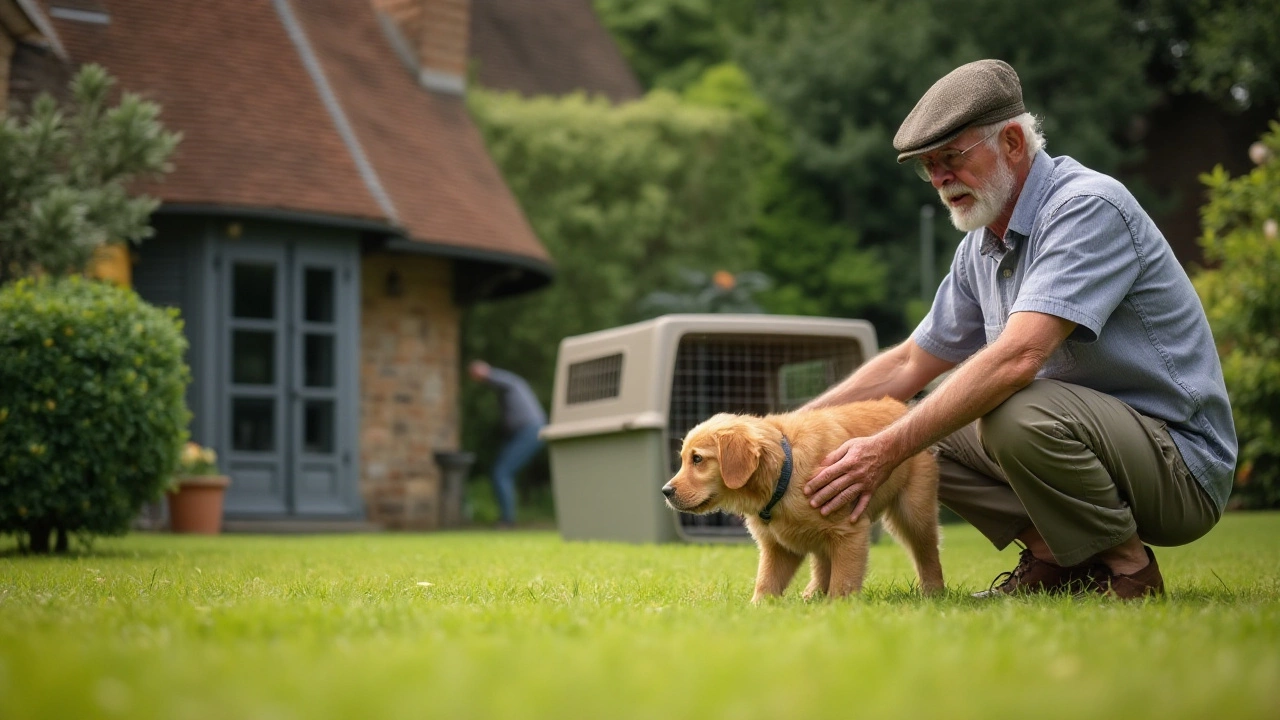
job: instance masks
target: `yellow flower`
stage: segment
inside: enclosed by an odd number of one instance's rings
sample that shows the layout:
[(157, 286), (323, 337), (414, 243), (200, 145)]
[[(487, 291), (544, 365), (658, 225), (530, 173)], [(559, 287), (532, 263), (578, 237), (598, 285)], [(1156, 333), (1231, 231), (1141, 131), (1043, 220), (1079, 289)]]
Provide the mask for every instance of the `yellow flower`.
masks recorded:
[(46, 401), (46, 406), (49, 411), (55, 410), (57, 406), (55, 401), (51, 399)]
[(52, 338), (46, 338), (43, 342), (44, 347), (48, 348), (53, 346), (54, 342)]

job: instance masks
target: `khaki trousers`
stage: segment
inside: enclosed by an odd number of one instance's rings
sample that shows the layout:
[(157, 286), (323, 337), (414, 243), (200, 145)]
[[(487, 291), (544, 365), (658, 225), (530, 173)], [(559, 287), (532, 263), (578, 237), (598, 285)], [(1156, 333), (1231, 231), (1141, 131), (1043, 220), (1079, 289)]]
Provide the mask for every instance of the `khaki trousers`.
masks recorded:
[(984, 417), (939, 442), (940, 501), (977, 528), (1000, 549), (1026, 529), (1034, 525), (1062, 566), (1077, 565), (1137, 534), (1144, 542), (1155, 545), (1182, 545), (1203, 536), (1216, 524), (1220, 512), (1186, 467), (1163, 422), (1143, 416), (1124, 403), (1108, 395), (1079, 386), (1052, 380), (1036, 380)]

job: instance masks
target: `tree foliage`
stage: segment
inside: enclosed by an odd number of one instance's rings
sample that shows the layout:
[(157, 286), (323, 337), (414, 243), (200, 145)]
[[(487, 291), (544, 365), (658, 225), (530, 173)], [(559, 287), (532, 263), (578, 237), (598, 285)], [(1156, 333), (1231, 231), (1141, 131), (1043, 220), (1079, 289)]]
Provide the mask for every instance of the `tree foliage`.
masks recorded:
[[(639, 299), (655, 291), (678, 288), (682, 270), (739, 271), (755, 264), (747, 234), (755, 216), (753, 178), (765, 155), (753, 125), (740, 114), (723, 108), (687, 103), (671, 92), (655, 91), (643, 100), (621, 106), (583, 96), (525, 99), (516, 95), (472, 91), (470, 105), (495, 160), (537, 234), (556, 262), (557, 282), (537, 294), (470, 308), (465, 321), (464, 352), (525, 376), (545, 403), (549, 399), (558, 342), (564, 337), (619, 325), (640, 318)], [(492, 447), (484, 433), (495, 413), (490, 396), (471, 387), (464, 396), (467, 447)]]
[(760, 17), (769, 13), (776, 0), (593, 0), (596, 12), (613, 35), (632, 68), (646, 87), (681, 90), (692, 84), (708, 70), (729, 60), (733, 41)]
[[(772, 311), (870, 318), (891, 342), (911, 330), (904, 310), (919, 288), (917, 228), (920, 206), (937, 202), (936, 193), (896, 164), (891, 137), (914, 103), (935, 80), (962, 63), (985, 57), (1005, 58), (1019, 70), (1029, 109), (1044, 117), (1044, 129), (1055, 154), (1069, 154), (1102, 171), (1114, 172), (1135, 154), (1125, 139), (1133, 122), (1155, 98), (1144, 72), (1152, 40), (1134, 32), (1133, 15), (1119, 0), (1092, 0), (1027, 9), (997, 0), (959, 4), (942, 0), (871, 0), (854, 4), (815, 0), (595, 0), (600, 15), (649, 82), (689, 88), (702, 81), (692, 70), (716, 71), (717, 63), (732, 62), (745, 70), (746, 84), (762, 99), (785, 149), (763, 182), (762, 211), (752, 232), (762, 270), (776, 282), (763, 301)], [(935, 235), (952, 248), (959, 237), (939, 212)], [(940, 278), (951, 248), (938, 252)]]
[[(1055, 154), (1068, 154), (1101, 171), (1115, 171), (1130, 155), (1118, 139), (1153, 97), (1143, 76), (1143, 48), (1128, 29), (1126, 15), (1110, 0), (1040, 6), (1033, 14), (994, 0), (978, 0), (963, 5), (925, 0), (900, 0), (857, 3), (829, 3), (804, 11), (774, 15), (736, 45), (736, 55), (762, 95), (781, 116), (793, 143), (798, 184), (814, 192), (817, 217), (826, 216), (881, 253), (892, 281), (878, 302), (859, 308), (848, 308), (838, 285), (825, 292), (816, 284), (805, 289), (807, 295), (823, 300), (813, 311), (843, 315), (859, 309), (891, 340), (908, 332), (902, 310), (918, 288), (917, 228), (920, 206), (937, 202), (936, 192), (897, 164), (891, 140), (904, 117), (933, 82), (962, 63), (986, 57), (1003, 58), (1018, 68), (1028, 109), (1044, 117), (1044, 131)], [(809, 241), (828, 267), (841, 263), (843, 239), (836, 229)], [(946, 223), (945, 213), (938, 213), (936, 234), (953, 247), (960, 235)], [(937, 253), (942, 264), (950, 257), (947, 251)]]
[(64, 111), (47, 93), (38, 97), (26, 117), (8, 116), (0, 123), (0, 281), (40, 271), (57, 275), (83, 271), (103, 243), (137, 242), (153, 234), (148, 221), (159, 201), (144, 195), (132, 195), (129, 189), (132, 180), (168, 171), (168, 158), (181, 138), (164, 130), (158, 119), (160, 107), (126, 92), (115, 106), (107, 106), (114, 81), (100, 65), (85, 65), (71, 81), (72, 106)]
[(641, 298), (638, 307), (640, 318), (652, 318), (668, 314), (687, 313), (733, 313), (756, 314), (763, 312), (763, 308), (757, 303), (755, 296), (772, 285), (770, 279), (762, 273), (750, 271), (735, 274), (722, 270), (710, 274), (700, 271), (686, 270), (680, 273), (682, 288), (675, 290), (663, 290), (655, 291)]
[(757, 254), (757, 267), (770, 280), (769, 288), (760, 293), (759, 300), (764, 309), (772, 313), (802, 315), (862, 316), (884, 298), (888, 277), (881, 253), (863, 248), (857, 231), (845, 224), (836, 222), (817, 190), (796, 171), (796, 150), (782, 117), (758, 95), (749, 77), (736, 64), (724, 63), (710, 67), (684, 91), (685, 102), (723, 108), (735, 112), (752, 125), (762, 154), (750, 187), (757, 212), (747, 231)]
[(1200, 94), (1211, 98), (1227, 108), (1237, 110), (1253, 106), (1274, 106), (1280, 99), (1280, 56), (1275, 49), (1280, 34), (1280, 6), (1271, 0), (1128, 0), (1135, 30), (1148, 42), (1150, 50), (1149, 75), (1173, 92)]
[(1202, 209), (1203, 232), (1201, 242), (1206, 258), (1215, 268), (1202, 271), (1194, 278), (1218, 343), (1240, 445), (1235, 497), (1247, 506), (1280, 508), (1280, 296), (1275, 287), (1280, 278), (1280, 239), (1276, 224), (1280, 221), (1280, 123), (1273, 123), (1271, 132), (1263, 138), (1262, 162), (1248, 174), (1232, 179), (1220, 166), (1203, 178), (1209, 189), (1209, 200)]
[(182, 357), (187, 345), (174, 309), (162, 310), (145, 304), (130, 290), (77, 277), (22, 279), (0, 287), (0, 532), (26, 535), (33, 551), (48, 551), (50, 534), (56, 530), (63, 549), (68, 534), (123, 534), (144, 503), (157, 497), (177, 464), (189, 416), (183, 396), (190, 376)]

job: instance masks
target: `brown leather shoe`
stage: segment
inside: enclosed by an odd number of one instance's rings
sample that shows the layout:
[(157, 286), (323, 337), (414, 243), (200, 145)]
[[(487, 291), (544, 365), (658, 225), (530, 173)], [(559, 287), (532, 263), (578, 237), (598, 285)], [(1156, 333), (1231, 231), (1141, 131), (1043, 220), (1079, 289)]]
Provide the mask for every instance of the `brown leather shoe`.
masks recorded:
[(1106, 576), (1098, 579), (1098, 592), (1106, 596), (1127, 600), (1139, 599), (1149, 596), (1164, 594), (1164, 582), (1152, 549), (1144, 545), (1144, 549), (1149, 559), (1149, 564), (1137, 572), (1127, 575), (1114, 574), (1107, 570)]
[(1040, 560), (1033, 555), (1029, 549), (1023, 549), (1018, 564), (1012, 571), (1003, 572), (993, 580), (988, 590), (972, 594), (975, 599), (1020, 594), (1042, 593), (1051, 594), (1076, 593), (1097, 589), (1095, 579), (1102, 569), (1087, 563), (1069, 567), (1065, 567)]

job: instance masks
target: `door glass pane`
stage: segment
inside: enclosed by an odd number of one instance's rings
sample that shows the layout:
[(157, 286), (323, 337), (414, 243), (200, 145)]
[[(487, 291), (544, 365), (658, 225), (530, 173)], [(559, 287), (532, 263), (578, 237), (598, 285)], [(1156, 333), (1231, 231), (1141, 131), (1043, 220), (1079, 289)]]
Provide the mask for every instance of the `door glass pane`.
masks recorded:
[(275, 266), (271, 264), (259, 264), (235, 263), (233, 267), (233, 283), (232, 296), (233, 316), (238, 318), (271, 319), (275, 317)]
[(304, 405), (304, 432), (303, 443), (304, 451), (310, 453), (334, 453), (335, 423), (334, 401), (324, 400), (307, 400)]
[(275, 333), (267, 331), (234, 330), (232, 334), (232, 382), (238, 384), (269, 385), (274, 383), (274, 363)]
[(304, 382), (307, 387), (318, 387), (329, 388), (334, 387), (335, 345), (333, 335), (323, 334), (306, 334), (304, 348)]
[(275, 449), (275, 401), (270, 398), (237, 398), (232, 399), (232, 448), (238, 451), (271, 451)]
[(304, 317), (307, 322), (334, 322), (334, 271), (330, 269), (309, 268), (305, 271), (304, 290)]

